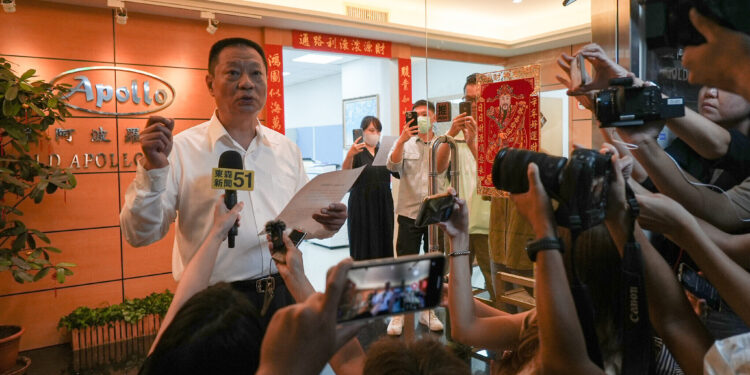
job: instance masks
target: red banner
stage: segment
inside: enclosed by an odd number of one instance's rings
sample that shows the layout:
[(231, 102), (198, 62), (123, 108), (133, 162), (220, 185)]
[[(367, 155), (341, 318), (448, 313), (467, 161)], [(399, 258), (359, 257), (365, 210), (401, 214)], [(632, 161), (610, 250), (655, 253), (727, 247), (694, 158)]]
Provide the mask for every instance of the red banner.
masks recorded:
[(268, 62), (267, 92), (266, 111), (266, 126), (282, 134), (285, 134), (284, 115), (284, 95), (283, 72), (283, 53), (281, 45), (270, 45), (266, 44), (265, 51)]
[(477, 78), (480, 85), (480, 97), (477, 104), (478, 140), (478, 158), (477, 163), (478, 181), (477, 188), (478, 194), (494, 196), (507, 196), (504, 192), (496, 190), (492, 182), (492, 168), (495, 157), (498, 151), (505, 147), (511, 147), (538, 151), (540, 142), (539, 109), (540, 75), (540, 65), (531, 65), (518, 68), (484, 74)]
[(412, 110), (412, 92), (411, 59), (406, 59), (398, 58), (398, 69), (399, 73), (398, 77), (399, 89), (399, 127), (400, 131), (399, 134), (404, 130), (405, 124), (405, 118), (404, 113)]
[(327, 34), (302, 31), (292, 30), (294, 48), (352, 54), (370, 56), (391, 58), (391, 42)]

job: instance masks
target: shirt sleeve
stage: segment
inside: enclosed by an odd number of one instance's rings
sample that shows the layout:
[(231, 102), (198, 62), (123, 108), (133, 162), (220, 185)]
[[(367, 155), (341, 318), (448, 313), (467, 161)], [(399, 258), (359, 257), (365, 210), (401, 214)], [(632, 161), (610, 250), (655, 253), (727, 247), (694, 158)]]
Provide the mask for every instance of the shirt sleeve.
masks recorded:
[(743, 182), (739, 184), (730, 189), (726, 194), (732, 202), (733, 206), (739, 209), (735, 209), (735, 212), (738, 216), (738, 218), (745, 218), (750, 217), (750, 178), (746, 178)]
[[(388, 154), (386, 166), (388, 170), (392, 172), (396, 172), (400, 174), (403, 173), (403, 154), (401, 160), (399, 163), (395, 163), (391, 160), (394, 149), (396, 147), (396, 143), (394, 143), (391, 149)], [(404, 144), (404, 149), (406, 146), (406, 144)]]
[(136, 171), (136, 178), (129, 186), (125, 195), (125, 202), (120, 215), (120, 225), (126, 241), (133, 246), (137, 247), (149, 245), (163, 238), (169, 230), (170, 225), (176, 219), (176, 208), (177, 190), (174, 181), (174, 164), (170, 157), (170, 165), (158, 169), (146, 170), (139, 162)]

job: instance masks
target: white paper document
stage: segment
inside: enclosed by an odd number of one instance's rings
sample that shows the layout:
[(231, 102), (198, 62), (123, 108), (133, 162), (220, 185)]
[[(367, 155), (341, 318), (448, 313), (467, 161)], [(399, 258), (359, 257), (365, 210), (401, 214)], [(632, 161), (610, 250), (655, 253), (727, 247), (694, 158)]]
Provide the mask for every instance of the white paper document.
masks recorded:
[(398, 138), (397, 136), (383, 136), (380, 142), (380, 146), (372, 164), (372, 166), (385, 166), (387, 161), (387, 157), (393, 145)]
[(276, 220), (281, 220), (285, 223), (287, 228), (293, 228), (308, 233), (308, 237), (324, 238), (333, 234), (312, 218), (312, 214), (320, 213), (321, 209), (326, 208), (332, 203), (340, 202), (363, 171), (365, 166), (354, 169), (333, 171), (316, 176), (299, 190), (278, 216)]

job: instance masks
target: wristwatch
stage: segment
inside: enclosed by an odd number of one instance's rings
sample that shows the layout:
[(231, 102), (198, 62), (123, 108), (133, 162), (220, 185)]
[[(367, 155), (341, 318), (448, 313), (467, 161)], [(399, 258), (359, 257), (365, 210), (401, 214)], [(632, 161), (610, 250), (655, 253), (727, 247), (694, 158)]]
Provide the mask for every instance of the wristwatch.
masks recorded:
[(532, 262), (536, 261), (537, 254), (539, 251), (550, 250), (557, 250), (563, 253), (563, 243), (559, 238), (555, 237), (546, 237), (532, 241), (527, 244), (526, 249), (529, 258)]

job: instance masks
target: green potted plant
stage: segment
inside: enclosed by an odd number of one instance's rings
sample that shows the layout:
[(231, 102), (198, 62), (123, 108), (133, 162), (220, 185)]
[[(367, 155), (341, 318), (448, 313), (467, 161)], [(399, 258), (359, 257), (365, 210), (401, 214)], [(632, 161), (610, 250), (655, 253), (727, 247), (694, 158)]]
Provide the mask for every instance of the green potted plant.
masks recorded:
[[(0, 56), (0, 100), (2, 104), (0, 115), (0, 272), (10, 272), (17, 283), (38, 281), (52, 272), (56, 280), (61, 283), (73, 272), (69, 269), (75, 264), (63, 262), (51, 264), (49, 252), (59, 253), (60, 249), (50, 246), (50, 239), (43, 232), (28, 227), (23, 221), (23, 213), (18, 208), (19, 204), (28, 198), (37, 203), (41, 202), (46, 193), (51, 194), (58, 188), (71, 189), (77, 184), (71, 171), (39, 163), (30, 153), (30, 146), (39, 144), (40, 140), (47, 138), (46, 130), (57, 121), (64, 121), (70, 114), (64, 104), (64, 96), (70, 85), (53, 85), (40, 80), (31, 81), (36, 71), (31, 69), (18, 76), (13, 72), (10, 62)], [(15, 350), (16, 354), (4, 355), (0, 354), (0, 358), (9, 358), (10, 364), (0, 362), (0, 374), (6, 370), (5, 366), (14, 367), (19, 343), (4, 344), (7, 338), (2, 337), (2, 332), (13, 332), (14, 339), (19, 340), (23, 329), (19, 327), (7, 329), (0, 325), (0, 350), (8, 349)]]

